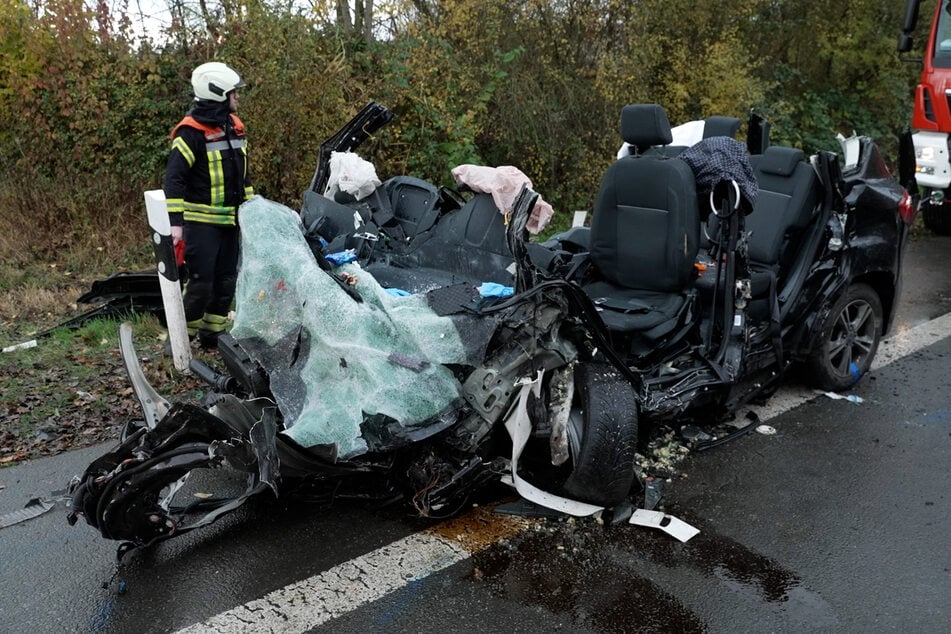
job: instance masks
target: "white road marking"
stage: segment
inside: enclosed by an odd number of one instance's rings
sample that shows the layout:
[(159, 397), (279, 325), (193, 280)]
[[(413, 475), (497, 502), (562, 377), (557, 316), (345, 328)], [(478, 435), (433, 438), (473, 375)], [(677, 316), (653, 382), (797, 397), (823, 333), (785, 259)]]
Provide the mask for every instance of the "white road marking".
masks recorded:
[[(883, 367), (895, 361), (912, 354), (946, 337), (951, 336), (951, 312), (942, 316), (914, 327), (894, 333), (881, 343), (872, 364), (872, 371)], [(765, 405), (748, 408), (757, 414), (761, 421), (778, 416), (816, 397), (815, 391), (802, 387), (783, 387)]]
[(202, 632), (232, 633), (249, 632), (295, 633), (303, 632), (350, 612), (360, 606), (376, 600), (414, 581), (428, 576), (469, 557), (470, 553), (462, 547), (436, 535), (421, 533), (406, 537), (376, 550), (336, 566), (320, 574), (284, 587), (267, 595), (182, 630), (178, 634), (196, 634)]
[(872, 370), (880, 368), (906, 356), (910, 355), (942, 339), (951, 335), (951, 312), (917, 326), (894, 333), (882, 342), (877, 353), (872, 365)]
[(176, 634), (265, 632), (294, 634), (306, 631), (346, 614), (364, 605), (466, 559), (500, 540), (523, 533), (532, 523), (521, 517), (495, 515), (490, 508), (479, 507), (460, 517), (443, 522), (417, 534), (407, 536), (392, 543), (333, 567), (322, 573), (292, 584), (181, 630)]
[[(176, 634), (195, 634), (209, 632), (232, 634), (248, 632), (297, 633), (306, 631), (346, 614), (405, 586), (465, 560), (475, 553), (489, 546), (494, 540), (479, 539), (461, 532), (456, 527), (471, 521), (470, 514), (415, 535), (411, 535), (304, 580), (292, 584), (181, 630)], [(951, 335), (951, 312), (938, 318), (895, 334), (882, 342), (871, 369), (878, 369)], [(804, 388), (784, 389), (777, 392), (766, 405), (754, 409), (763, 423), (816, 397), (816, 392)], [(511, 536), (527, 528), (530, 522), (507, 516), (491, 516), (498, 536)]]

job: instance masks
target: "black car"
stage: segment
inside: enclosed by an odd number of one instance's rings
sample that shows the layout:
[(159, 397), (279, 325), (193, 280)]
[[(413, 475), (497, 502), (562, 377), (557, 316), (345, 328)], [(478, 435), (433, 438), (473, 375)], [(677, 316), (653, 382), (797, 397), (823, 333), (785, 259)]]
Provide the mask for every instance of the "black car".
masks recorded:
[[(138, 370), (128, 328), (122, 330), (123, 355), (145, 413), (144, 421), (130, 423), (120, 444), (72, 482), (73, 520), (82, 517), (106, 536), (140, 546), (206, 524), (261, 490), (333, 499), (405, 500), (426, 517), (450, 516), (477, 488), (506, 476), (532, 502), (580, 516), (625, 504), (638, 486), (634, 455), (651, 428), (718, 424), (750, 400), (768, 398), (790, 368), (803, 367), (822, 390), (846, 390), (867, 372), (898, 303), (903, 247), (915, 208), (906, 190), (892, 178), (874, 142), (862, 136), (845, 142), (845, 157), (769, 145), (767, 122), (751, 118), (746, 145), (732, 139), (740, 121), (719, 116), (706, 122), (703, 139), (689, 147), (675, 146), (667, 116), (657, 104), (627, 106), (620, 117), (626, 154), (610, 165), (599, 188), (590, 223), (537, 242), (525, 230), (539, 194), (524, 187), (509, 209), (499, 209), (490, 193), (461, 192), (402, 175), (387, 180), (358, 200), (347, 194), (325, 197), (332, 152), (351, 151), (393, 117), (385, 107), (372, 102), (323, 146), (317, 171), (298, 212), (258, 198), (242, 206), (243, 256), (235, 329), (219, 343), (224, 369), (192, 364), (217, 389), (209, 402), (168, 404), (157, 395)], [(241, 492), (181, 504), (191, 472), (246, 474)]]

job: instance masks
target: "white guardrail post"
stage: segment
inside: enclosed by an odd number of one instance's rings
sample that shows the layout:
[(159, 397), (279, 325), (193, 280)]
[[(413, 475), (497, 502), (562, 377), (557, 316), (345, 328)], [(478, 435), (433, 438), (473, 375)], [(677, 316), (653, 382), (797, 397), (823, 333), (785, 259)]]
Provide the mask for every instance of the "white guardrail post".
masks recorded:
[(183, 372), (187, 370), (191, 359), (191, 355), (182, 299), (181, 286), (171, 236), (171, 229), (163, 190), (149, 190), (144, 193), (149, 225), (152, 232), (152, 240), (161, 289), (169, 339), (175, 368)]

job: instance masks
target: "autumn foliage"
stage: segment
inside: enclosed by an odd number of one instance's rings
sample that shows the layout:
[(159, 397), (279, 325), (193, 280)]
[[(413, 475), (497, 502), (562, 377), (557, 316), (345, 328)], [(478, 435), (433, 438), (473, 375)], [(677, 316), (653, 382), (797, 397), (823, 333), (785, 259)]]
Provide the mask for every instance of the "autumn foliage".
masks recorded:
[(720, 3), (685, 0), (418, 0), (411, 2), (297, 3), (280, 0), (208, 0), (197, 15), (184, 0), (168, 0), (171, 18), (162, 32), (145, 39), (135, 31), (137, 17), (111, 9), (122, 4), (91, 0), (6, 0), (0, 4), (0, 262), (59, 253), (95, 236), (114, 247), (140, 240), (142, 190), (159, 187), (168, 150), (168, 131), (188, 107), (190, 69), (203, 61), (222, 60), (238, 68), (250, 86), (241, 97), (241, 115), (250, 130), (252, 170), (258, 192), (295, 208), (312, 175), (320, 143), (369, 99), (393, 108), (398, 117), (363, 151), (383, 178), (403, 172), (447, 184), (451, 167), (462, 162), (515, 165), (527, 173), (566, 223), (572, 210), (591, 207), (599, 178), (619, 146), (617, 115), (625, 103), (656, 102), (665, 106), (674, 123), (716, 114), (744, 117), (752, 107), (774, 120), (774, 138), (811, 150), (834, 146), (834, 134), (857, 130), (876, 136), (888, 148), (896, 131), (908, 121), (916, 67), (900, 63), (894, 51), (902, 4), (891, 0), (728, 0)]

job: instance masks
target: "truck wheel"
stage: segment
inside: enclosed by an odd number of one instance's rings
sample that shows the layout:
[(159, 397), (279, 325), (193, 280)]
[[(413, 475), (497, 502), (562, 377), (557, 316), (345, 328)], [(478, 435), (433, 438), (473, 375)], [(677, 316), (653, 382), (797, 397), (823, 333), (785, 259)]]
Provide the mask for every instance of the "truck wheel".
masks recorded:
[(853, 284), (836, 301), (822, 323), (808, 363), (812, 380), (818, 388), (825, 390), (842, 390), (853, 386), (869, 369), (878, 347), (882, 335), (883, 309), (878, 295), (870, 286), (863, 284)]
[(925, 227), (940, 235), (951, 235), (951, 204), (944, 202), (938, 205), (927, 203), (921, 206), (922, 216)]
[(638, 405), (634, 387), (611, 366), (599, 364), (579, 364), (575, 370), (575, 386), (576, 402), (582, 413), (580, 429), (574, 434), (569, 433), (569, 441), (572, 445), (573, 470), (563, 486), (565, 494), (577, 500), (610, 507), (627, 499), (635, 477), (634, 467), (638, 430)]

